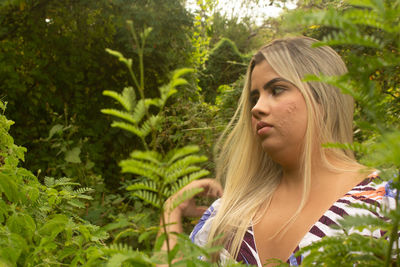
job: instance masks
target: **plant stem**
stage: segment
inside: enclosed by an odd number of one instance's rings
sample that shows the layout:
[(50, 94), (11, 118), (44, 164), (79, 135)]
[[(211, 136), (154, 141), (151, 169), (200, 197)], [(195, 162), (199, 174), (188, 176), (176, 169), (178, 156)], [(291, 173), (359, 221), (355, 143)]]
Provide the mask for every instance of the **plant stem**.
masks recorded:
[(163, 204), (161, 207), (161, 215), (162, 225), (164, 232), (166, 240), (167, 249), (167, 253), (168, 265), (170, 267), (172, 263), (172, 262), (169, 255), (171, 250), (169, 240), (169, 235), (167, 231), (165, 215), (164, 210)]

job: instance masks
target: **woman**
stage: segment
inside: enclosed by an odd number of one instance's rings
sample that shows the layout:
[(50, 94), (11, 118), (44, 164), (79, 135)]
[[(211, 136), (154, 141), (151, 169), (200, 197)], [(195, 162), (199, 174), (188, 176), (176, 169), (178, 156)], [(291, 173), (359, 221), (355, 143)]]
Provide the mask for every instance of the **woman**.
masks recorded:
[[(201, 247), (222, 234), (222, 238), (214, 243), (223, 245), (225, 249), (219, 254), (213, 256), (213, 261), (224, 260), (231, 257), (238, 261), (262, 266), (268, 259), (275, 258), (296, 265), (301, 264), (301, 257), (295, 259), (294, 252), (326, 235), (335, 234), (328, 226), (335, 223), (345, 214), (365, 213), (349, 206), (350, 203), (379, 202), (386, 195), (385, 184), (373, 185), (372, 180), (378, 181), (371, 176), (365, 179), (372, 171), (359, 164), (351, 151), (335, 148), (323, 148), (321, 144), (332, 143), (351, 143), (353, 132), (353, 110), (354, 102), (351, 96), (342, 94), (340, 90), (330, 85), (318, 82), (303, 82), (304, 77), (308, 74), (332, 76), (345, 74), (347, 70), (340, 56), (328, 46), (312, 47), (316, 40), (305, 37), (297, 37), (276, 40), (260, 49), (250, 62), (247, 73), (247, 77), (238, 108), (231, 122), (222, 137), (217, 162), (217, 178), (224, 181), (224, 195), (209, 208), (191, 234), (192, 240)], [(169, 215), (169, 222), (179, 222), (182, 215), (192, 210), (192, 202), (187, 202)], [(216, 196), (223, 191), (211, 180), (201, 180), (185, 188), (198, 187), (213, 188)], [(172, 226), (171, 231), (179, 231), (179, 224)], [(371, 190), (377, 194), (369, 194)]]

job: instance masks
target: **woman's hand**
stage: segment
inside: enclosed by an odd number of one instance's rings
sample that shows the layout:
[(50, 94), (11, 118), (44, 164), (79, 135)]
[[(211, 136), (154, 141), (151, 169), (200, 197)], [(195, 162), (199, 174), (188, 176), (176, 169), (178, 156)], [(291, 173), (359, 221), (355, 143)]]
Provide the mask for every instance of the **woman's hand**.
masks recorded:
[[(169, 198), (166, 202), (165, 208), (170, 207), (170, 206), (178, 196), (179, 197), (186, 191), (195, 188), (201, 188), (205, 189), (198, 195), (208, 197), (217, 198), (222, 196), (223, 192), (222, 186), (214, 179), (208, 178), (204, 179), (196, 180), (192, 182), (184, 187), (174, 195)], [(208, 207), (204, 206), (197, 206), (194, 197), (185, 201), (178, 206), (175, 210), (169, 212), (177, 213), (181, 216), (188, 217), (199, 217), (206, 211)]]
[[(184, 187), (172, 196), (167, 200), (164, 206), (164, 213), (160, 221), (160, 225), (163, 225), (163, 219), (165, 225), (161, 229), (160, 234), (165, 231), (168, 233), (183, 233), (182, 224), (182, 216), (189, 217), (199, 217), (206, 211), (207, 207), (203, 206), (197, 206), (195, 202), (194, 198), (189, 199), (185, 201), (173, 210), (170, 209), (174, 200), (180, 196), (186, 191), (195, 188), (203, 188), (204, 190), (200, 193), (198, 195), (206, 196), (216, 198), (222, 196), (223, 192), (222, 186), (214, 179), (207, 178), (194, 181)], [(177, 235), (169, 234), (163, 244), (161, 250), (166, 252), (168, 248), (171, 249), (176, 245), (177, 241)], [(159, 267), (163, 267), (168, 265), (156, 265)]]

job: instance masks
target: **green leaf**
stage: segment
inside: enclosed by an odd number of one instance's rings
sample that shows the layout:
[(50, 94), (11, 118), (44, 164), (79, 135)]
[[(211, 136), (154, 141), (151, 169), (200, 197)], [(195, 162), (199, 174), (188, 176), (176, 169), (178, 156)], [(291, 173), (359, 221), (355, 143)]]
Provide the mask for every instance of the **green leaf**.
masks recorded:
[(154, 151), (146, 151), (134, 150), (130, 155), (131, 158), (139, 160), (147, 160), (157, 165), (161, 165), (162, 157), (158, 152)]
[(19, 201), (25, 197), (20, 193), (22, 193), (18, 188), (16, 181), (18, 181), (18, 178), (13, 176), (12, 174), (4, 171), (3, 171), (1, 172), (0, 173), (0, 193), (3, 192), (9, 201), (14, 202), (14, 203)]
[(187, 200), (192, 198), (196, 195), (200, 193), (205, 190), (202, 188), (194, 188), (186, 190), (183, 193), (174, 200), (170, 208), (171, 211), (178, 207), (180, 204)]
[(103, 91), (103, 95), (108, 96), (112, 98), (121, 104), (125, 110), (129, 112), (132, 111), (136, 104), (136, 95), (134, 90), (133, 87), (125, 87), (122, 93), (123, 94), (120, 94), (114, 91), (111, 91), (107, 90)]
[(199, 147), (197, 146), (191, 145), (178, 149), (176, 149), (169, 151), (165, 159), (165, 161), (167, 162), (167, 166), (171, 164), (176, 160), (187, 155), (195, 153), (199, 151)]
[(127, 121), (133, 124), (136, 124), (137, 122), (130, 113), (113, 109), (103, 109), (100, 111), (104, 114), (111, 115)]
[(68, 162), (71, 163), (81, 163), (81, 160), (79, 156), (81, 152), (81, 148), (79, 147), (75, 147), (70, 150), (66, 151), (64, 159)]
[(146, 190), (158, 193), (158, 187), (157, 189), (156, 183), (155, 183), (151, 181), (145, 181), (147, 182), (142, 182), (136, 183), (127, 187), (126, 190), (130, 191), (141, 190)]
[(65, 227), (69, 220), (67, 216), (62, 214), (57, 214), (53, 216), (53, 218), (48, 221), (40, 228), (38, 232), (42, 235), (44, 236), (48, 236), (52, 239), (54, 239), (59, 233), (63, 231)]
[(55, 125), (50, 129), (48, 138), (46, 139), (49, 140), (56, 134), (58, 134), (62, 133), (64, 126), (60, 124), (57, 124)]
[(135, 191), (132, 195), (137, 197), (139, 198), (158, 209), (161, 207), (160, 202), (157, 195), (155, 193), (147, 191)]
[(113, 122), (111, 126), (113, 127), (117, 127), (130, 132), (137, 136), (141, 138), (145, 136), (143, 134), (141, 130), (141, 129), (131, 124), (130, 124), (123, 122)]

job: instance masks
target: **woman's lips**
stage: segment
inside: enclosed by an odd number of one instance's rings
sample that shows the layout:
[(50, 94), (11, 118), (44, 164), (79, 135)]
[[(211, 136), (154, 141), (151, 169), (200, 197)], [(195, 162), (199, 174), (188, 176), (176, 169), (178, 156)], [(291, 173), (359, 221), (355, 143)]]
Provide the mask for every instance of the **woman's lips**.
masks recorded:
[(259, 121), (256, 126), (257, 132), (258, 135), (262, 135), (267, 134), (272, 127), (273, 127), (272, 125), (262, 121)]

